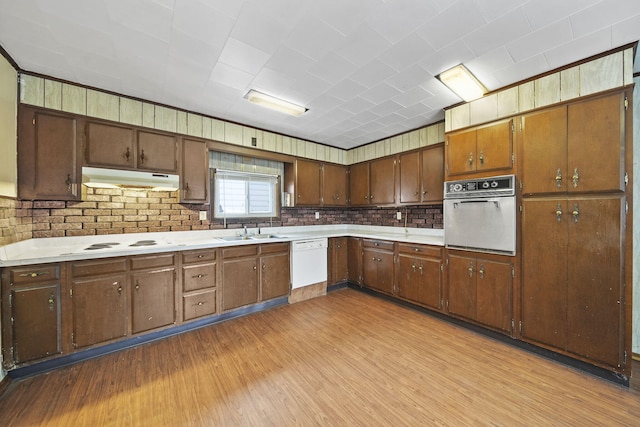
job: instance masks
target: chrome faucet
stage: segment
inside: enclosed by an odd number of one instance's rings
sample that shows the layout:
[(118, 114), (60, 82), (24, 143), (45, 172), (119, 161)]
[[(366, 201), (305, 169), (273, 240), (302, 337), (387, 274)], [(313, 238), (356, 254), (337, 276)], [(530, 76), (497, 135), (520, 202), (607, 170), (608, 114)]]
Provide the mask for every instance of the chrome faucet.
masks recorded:
[(244, 226), (244, 236), (248, 236), (248, 233), (247, 228), (248, 227)]

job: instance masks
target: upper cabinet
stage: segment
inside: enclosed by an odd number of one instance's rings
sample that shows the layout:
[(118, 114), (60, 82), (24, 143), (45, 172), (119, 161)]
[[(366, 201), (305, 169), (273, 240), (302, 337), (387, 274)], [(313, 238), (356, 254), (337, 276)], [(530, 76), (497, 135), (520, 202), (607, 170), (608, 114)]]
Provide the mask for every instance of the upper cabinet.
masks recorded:
[(396, 186), (395, 171), (396, 157), (394, 156), (372, 160), (368, 162), (351, 165), (350, 170), (350, 194), (351, 206), (382, 205), (393, 205), (396, 200), (395, 194)]
[(350, 165), (350, 172), (349, 186), (350, 204), (352, 206), (365, 206), (369, 204), (369, 195), (370, 193), (369, 178), (370, 163), (366, 162)]
[(181, 202), (192, 203), (208, 203), (209, 169), (208, 149), (205, 142), (193, 139), (183, 138), (181, 146), (182, 148), (181, 158), (182, 162), (181, 173), (181, 183), (180, 198)]
[(46, 110), (40, 110), (21, 105), (19, 111), (18, 150), (18, 195), (19, 199), (36, 200), (79, 200), (81, 196), (80, 191), (80, 169), (77, 156), (78, 140), (78, 120), (75, 116)]
[(422, 203), (441, 202), (443, 198), (444, 178), (444, 149), (442, 143), (419, 151), (415, 151), (399, 155), (399, 204), (415, 204)]
[(286, 191), (291, 192), (296, 206), (345, 206), (348, 198), (347, 193), (348, 184), (347, 173), (347, 167), (341, 165), (326, 163), (321, 163), (316, 161), (303, 159), (296, 159), (293, 164), (287, 164), (285, 168), (285, 181)]
[(624, 93), (616, 93), (528, 114), (521, 118), (522, 132), (522, 170), (521, 178), (523, 194), (604, 192), (611, 191), (624, 191), (625, 187), (624, 163), (625, 115), (625, 106), (626, 98)]
[(178, 140), (175, 135), (153, 131), (136, 129), (132, 127), (91, 121), (86, 123), (85, 136), (85, 163), (92, 166), (145, 170), (159, 172), (178, 173)]
[(513, 120), (509, 119), (474, 128), (448, 134), (446, 138), (446, 172), (448, 177), (454, 177), (458, 175), (489, 172), (511, 173), (514, 165), (513, 132)]

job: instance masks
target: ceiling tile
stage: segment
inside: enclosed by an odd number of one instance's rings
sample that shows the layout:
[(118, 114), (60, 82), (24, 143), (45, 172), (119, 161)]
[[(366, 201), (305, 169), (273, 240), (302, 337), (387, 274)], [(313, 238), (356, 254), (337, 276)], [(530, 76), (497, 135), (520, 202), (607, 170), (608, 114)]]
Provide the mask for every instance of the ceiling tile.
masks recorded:
[(251, 74), (254, 75), (258, 73), (269, 59), (270, 55), (247, 44), (233, 38), (228, 38), (224, 48), (219, 58), (219, 64), (222, 63)]
[(493, 21), (464, 37), (465, 42), (475, 55), (480, 55), (496, 48), (509, 40), (514, 40), (531, 32), (530, 26), (522, 10), (519, 8)]
[(606, 0), (595, 4), (581, 11), (571, 15), (571, 21), (574, 33), (576, 39), (599, 30), (610, 27), (612, 23), (616, 23), (627, 19), (631, 16), (636, 15), (640, 13), (640, 1), (634, 0)]
[(455, 40), (485, 25), (486, 21), (476, 3), (472, 0), (463, 0), (455, 3), (441, 13), (428, 20), (416, 33), (427, 42), (434, 50), (438, 50), (450, 44)]
[(569, 43), (572, 39), (572, 29), (568, 18), (561, 21), (558, 21), (544, 28), (525, 35), (506, 45), (506, 49), (516, 63), (525, 59), (543, 52), (560, 44)]

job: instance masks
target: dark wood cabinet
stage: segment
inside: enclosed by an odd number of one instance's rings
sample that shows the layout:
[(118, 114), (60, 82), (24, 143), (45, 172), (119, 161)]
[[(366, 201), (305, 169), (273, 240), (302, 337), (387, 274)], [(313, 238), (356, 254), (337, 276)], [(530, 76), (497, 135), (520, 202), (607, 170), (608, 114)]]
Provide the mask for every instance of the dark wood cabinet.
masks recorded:
[(175, 285), (176, 281), (175, 254), (164, 254), (162, 255), (140, 256), (130, 258), (131, 270), (130, 280), (131, 292), (131, 305), (132, 333), (135, 334), (171, 325), (176, 322), (175, 298), (176, 292)]
[(394, 242), (367, 239), (363, 239), (362, 245), (363, 247), (363, 259), (362, 263), (363, 277), (363, 285), (370, 288), (389, 294), (394, 294)]
[(85, 163), (92, 166), (114, 167), (121, 168), (135, 168), (135, 133), (133, 128), (129, 126), (122, 126), (90, 121), (86, 123), (85, 136), (85, 146), (84, 151)]
[(370, 161), (370, 193), (369, 200), (371, 204), (378, 205), (387, 205), (395, 203), (395, 173), (396, 159), (393, 157), (387, 157)]
[(522, 186), (523, 194), (607, 192), (625, 190), (624, 161), (625, 131), (625, 93), (615, 93), (602, 97), (586, 100), (525, 115), (521, 118), (523, 155), (522, 162)]
[(321, 168), (322, 176), (322, 205), (327, 206), (346, 206), (348, 198), (348, 168), (345, 166), (327, 163), (324, 163)]
[(491, 328), (510, 333), (512, 329), (513, 314), (512, 299), (513, 280), (515, 275), (514, 265), (508, 257), (486, 255), (480, 256), (449, 251), (447, 256), (448, 274), (448, 313), (480, 323)]
[(399, 155), (399, 204), (441, 203), (443, 199), (444, 179), (444, 149), (442, 144), (438, 144), (421, 150)]
[(4, 366), (8, 368), (12, 366), (62, 353), (61, 292), (61, 268), (59, 264), (52, 264), (29, 267), (21, 267), (5, 269), (2, 279), (3, 287), (2, 291), (3, 299), (9, 302), (3, 310), (2, 324), (3, 328), (3, 356)]
[(624, 209), (625, 199), (622, 195), (596, 195), (563, 199), (549, 198), (528, 198), (523, 200), (523, 272), (522, 295), (522, 336), (526, 339), (561, 349), (607, 366), (616, 368), (622, 366), (624, 355), (624, 314), (623, 245), (622, 232), (625, 215)]
[(182, 151), (181, 159), (182, 163), (180, 174), (181, 183), (180, 200), (184, 203), (195, 203), (204, 204), (209, 203), (209, 162), (207, 146), (205, 142), (193, 139), (183, 138), (181, 143)]
[(260, 300), (264, 301), (278, 297), (287, 296), (290, 292), (291, 287), (290, 268), (290, 262), (289, 243), (273, 243), (271, 244), (265, 244), (260, 246), (260, 255), (259, 259), (260, 269), (260, 289), (261, 291)]
[(349, 194), (350, 206), (364, 206), (369, 205), (370, 189), (369, 180), (369, 172), (370, 166), (368, 162), (364, 163), (353, 164), (349, 168)]
[(328, 251), (327, 262), (328, 274), (327, 285), (331, 286), (340, 283), (345, 282), (349, 279), (348, 268), (348, 237), (335, 237), (328, 239)]
[(77, 154), (78, 144), (78, 119), (73, 115), (32, 108), (20, 104), (18, 126), (18, 198), (29, 200), (79, 200), (81, 196), (81, 180)]
[(514, 157), (513, 136), (514, 130), (513, 119), (508, 119), (470, 129), (454, 132), (447, 135), (445, 148), (446, 170), (447, 177), (454, 177), (460, 175), (485, 172), (502, 173), (511, 173), (514, 165)]
[(403, 243), (397, 243), (398, 249), (396, 290), (399, 297), (406, 299), (437, 310), (442, 309), (442, 249), (438, 247)]
[(244, 246), (222, 248), (222, 310), (228, 310), (251, 304), (258, 303), (258, 245), (248, 245)]
[(80, 261), (71, 263), (71, 286), (70, 293), (72, 312), (72, 344), (77, 349), (110, 341), (127, 336), (128, 332), (128, 288), (126, 258), (89, 261)]
[(186, 251), (181, 254), (182, 258), (182, 300), (183, 320), (186, 321), (216, 313), (218, 311), (217, 302), (218, 250), (216, 249), (204, 249), (202, 250), (196, 250)]
[(292, 190), (294, 197), (296, 206), (321, 206), (321, 166), (319, 162), (299, 159), (296, 159), (294, 166), (294, 186)]
[(347, 270), (349, 282), (361, 285), (362, 283), (362, 239), (357, 237), (349, 237), (347, 243), (347, 255), (348, 261)]
[(136, 154), (137, 168), (143, 170), (173, 173), (178, 173), (178, 145), (177, 136), (173, 134), (144, 130), (137, 130), (137, 152)]

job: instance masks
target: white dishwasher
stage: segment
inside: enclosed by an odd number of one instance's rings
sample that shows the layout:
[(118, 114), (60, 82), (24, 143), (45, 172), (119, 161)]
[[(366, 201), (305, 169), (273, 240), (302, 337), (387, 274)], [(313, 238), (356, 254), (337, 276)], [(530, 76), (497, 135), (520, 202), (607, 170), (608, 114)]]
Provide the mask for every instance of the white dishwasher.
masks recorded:
[(291, 273), (292, 289), (327, 281), (327, 258), (328, 238), (315, 238), (307, 240), (292, 241), (291, 246)]

